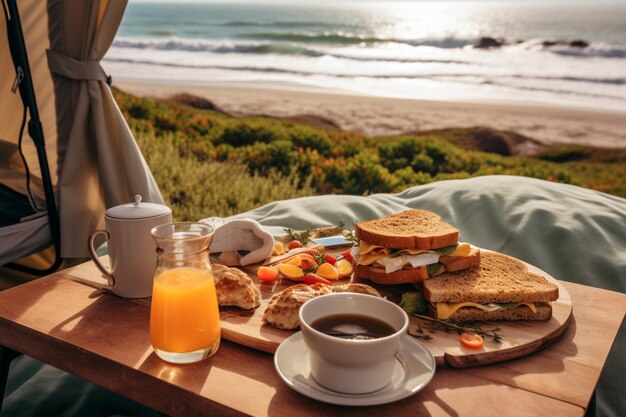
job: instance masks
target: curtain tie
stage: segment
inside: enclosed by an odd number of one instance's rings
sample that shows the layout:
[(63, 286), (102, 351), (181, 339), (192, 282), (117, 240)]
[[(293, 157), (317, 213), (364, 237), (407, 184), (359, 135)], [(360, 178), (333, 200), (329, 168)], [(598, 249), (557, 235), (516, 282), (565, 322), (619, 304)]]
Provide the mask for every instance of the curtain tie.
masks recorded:
[(112, 82), (112, 77), (106, 74), (99, 61), (80, 61), (49, 49), (47, 51), (48, 65), (51, 71), (55, 74), (75, 80), (96, 80), (105, 82), (110, 86)]

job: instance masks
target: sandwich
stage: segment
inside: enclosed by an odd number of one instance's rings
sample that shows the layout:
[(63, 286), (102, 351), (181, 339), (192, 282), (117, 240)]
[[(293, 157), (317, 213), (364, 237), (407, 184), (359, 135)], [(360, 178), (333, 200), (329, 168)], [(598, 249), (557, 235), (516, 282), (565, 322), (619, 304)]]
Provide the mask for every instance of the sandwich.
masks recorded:
[(525, 264), (505, 255), (488, 252), (482, 254), (480, 266), (474, 269), (455, 273), (445, 273), (423, 282), (423, 295), (428, 302), (429, 315), (437, 319), (461, 322), (502, 320), (509, 321), (523, 320), (548, 321), (552, 315), (552, 308), (550, 302), (557, 300), (559, 296), (558, 287), (541, 276), (529, 272)]
[(364, 278), (379, 284), (417, 283), (442, 273), (460, 271), (477, 266), (480, 262), (480, 250), (468, 244), (458, 242), (459, 231), (449, 224), (444, 222), (440, 216), (432, 212), (424, 210), (408, 210), (383, 218), (355, 223), (355, 234), (359, 241), (359, 246), (354, 248), (352, 252), (355, 278)]

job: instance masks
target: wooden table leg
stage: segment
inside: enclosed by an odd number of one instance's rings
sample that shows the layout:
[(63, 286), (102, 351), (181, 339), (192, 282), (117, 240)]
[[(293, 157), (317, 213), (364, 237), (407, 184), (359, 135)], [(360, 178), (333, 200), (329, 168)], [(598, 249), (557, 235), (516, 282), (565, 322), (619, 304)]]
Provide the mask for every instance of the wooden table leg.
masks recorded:
[(0, 411), (1, 411), (5, 393), (7, 380), (11, 362), (16, 358), (22, 354), (4, 346), (0, 346)]

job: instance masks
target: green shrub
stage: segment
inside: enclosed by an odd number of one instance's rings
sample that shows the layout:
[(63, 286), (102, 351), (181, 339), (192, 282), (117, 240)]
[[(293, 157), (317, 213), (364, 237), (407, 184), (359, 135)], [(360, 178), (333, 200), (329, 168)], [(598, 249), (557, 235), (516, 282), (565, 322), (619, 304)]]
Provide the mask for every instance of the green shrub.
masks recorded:
[(564, 162), (581, 160), (587, 158), (589, 155), (588, 151), (583, 147), (581, 146), (565, 145), (567, 146), (557, 146), (549, 148), (544, 151), (539, 155), (539, 159), (555, 162)]
[(319, 129), (317, 130), (307, 126), (297, 126), (297, 125), (289, 130), (289, 138), (295, 147), (314, 150), (325, 156), (330, 156), (334, 144), (330, 139), (327, 132)]
[(234, 126), (230, 126), (225, 128), (221, 136), (217, 141), (217, 144), (228, 144), (234, 147), (240, 147), (248, 145), (252, 145), (258, 143), (268, 143), (272, 141), (277, 137), (274, 131), (268, 127), (264, 126), (258, 126), (242, 123)]
[(173, 218), (178, 221), (195, 221), (205, 217), (216, 216), (224, 217), (252, 209), (273, 201), (293, 198), (315, 194), (315, 190), (310, 187), (310, 181), (301, 181), (296, 173), (282, 174), (274, 170), (268, 172), (266, 176), (249, 174), (247, 166), (240, 163), (220, 162), (204, 162), (197, 159), (191, 151), (179, 153), (175, 135), (165, 135), (157, 138), (154, 134), (136, 135), (137, 141), (156, 180), (167, 205), (173, 209)]
[(411, 186), (442, 180), (497, 174), (519, 175), (578, 185), (621, 196), (626, 198), (626, 152), (602, 150), (575, 146), (553, 147), (537, 157), (512, 157), (466, 150), (455, 144), (469, 129), (458, 129), (424, 135), (404, 135), (393, 137), (365, 137), (359, 133), (337, 130), (325, 130), (300, 124), (259, 117), (232, 117), (210, 110), (197, 109), (184, 105), (139, 98), (115, 91), (115, 97), (133, 132), (167, 202), (171, 205), (178, 220), (194, 220), (212, 215), (224, 216), (244, 211), (274, 200), (317, 194), (366, 194), (380, 192), (396, 192)]

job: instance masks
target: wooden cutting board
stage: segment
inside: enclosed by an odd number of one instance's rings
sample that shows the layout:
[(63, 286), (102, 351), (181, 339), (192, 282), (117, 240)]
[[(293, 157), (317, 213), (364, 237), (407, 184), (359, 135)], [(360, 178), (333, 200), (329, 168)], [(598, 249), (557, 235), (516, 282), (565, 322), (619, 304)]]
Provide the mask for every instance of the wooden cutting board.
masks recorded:
[[(460, 345), (458, 334), (437, 330), (429, 340), (419, 339), (433, 354), (438, 366), (447, 365), (462, 368), (501, 362), (527, 355), (540, 349), (554, 340), (564, 332), (572, 317), (572, 302), (567, 290), (554, 278), (542, 270), (526, 263), (531, 272), (541, 275), (559, 287), (559, 299), (552, 303), (553, 317), (549, 322), (510, 322), (484, 323), (484, 329), (499, 327), (498, 334), (503, 338), (500, 344), (486, 338), (484, 347), (480, 350), (465, 348)], [(262, 322), (262, 316), (272, 295), (295, 283), (285, 279), (269, 284), (261, 283), (256, 277), (253, 269), (245, 271), (259, 287), (262, 293), (262, 304), (253, 311), (247, 311), (236, 308), (221, 308), (222, 337), (233, 342), (263, 351), (273, 353), (281, 342), (296, 332), (277, 329)], [(384, 296), (395, 301), (402, 292), (410, 291), (412, 287), (374, 285), (367, 281), (360, 281), (377, 288)], [(430, 325), (422, 321), (422, 328), (428, 330)], [(412, 318), (412, 327), (417, 325), (417, 320)], [(347, 279), (336, 284), (346, 284)]]

